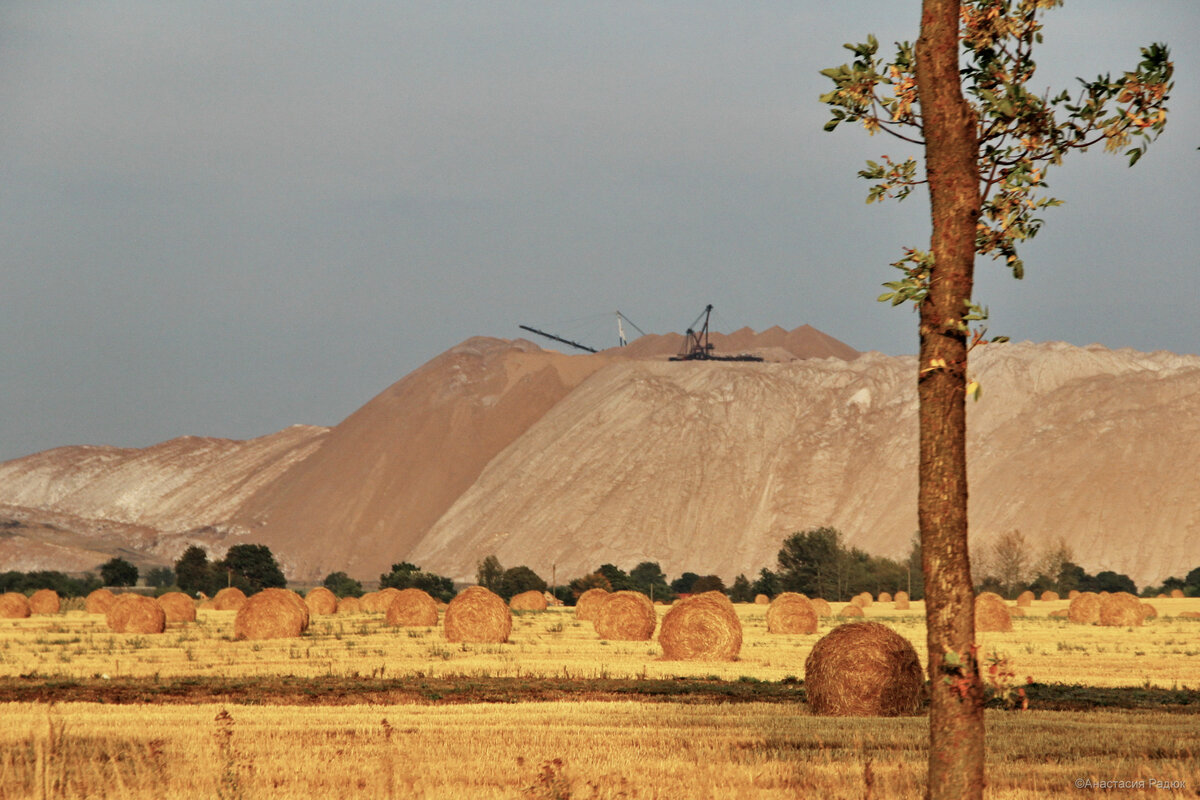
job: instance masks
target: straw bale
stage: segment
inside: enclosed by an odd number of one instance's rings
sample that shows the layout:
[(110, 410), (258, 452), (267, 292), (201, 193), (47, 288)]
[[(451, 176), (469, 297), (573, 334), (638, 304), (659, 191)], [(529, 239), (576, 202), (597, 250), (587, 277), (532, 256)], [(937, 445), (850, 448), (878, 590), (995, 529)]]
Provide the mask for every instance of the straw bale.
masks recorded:
[(27, 598), (23, 594), (15, 592), (10, 592), (0, 595), (0, 618), (6, 618), (10, 619), (21, 618), (26, 618), (32, 615), (31, 609)]
[(304, 599), (311, 616), (331, 615), (337, 613), (338, 607), (338, 600), (335, 594), (323, 585), (312, 589), (307, 592)]
[(542, 592), (535, 590), (531, 590), (517, 594), (512, 597), (509, 602), (511, 610), (532, 611), (546, 611), (548, 604), (545, 596)]
[(386, 612), (386, 624), (398, 627), (435, 627), (438, 623), (438, 605), (435, 599), (425, 591), (417, 588), (408, 588), (397, 592)]
[(843, 607), (837, 615), (841, 617), (864, 617), (865, 613), (860, 605), (854, 604), (852, 601)]
[(1101, 598), (1099, 613), (1099, 622), (1101, 626), (1120, 627), (1141, 626), (1143, 618), (1140, 600), (1132, 594), (1125, 592), (1117, 592)]
[(888, 627), (875, 622), (862, 621), (840, 625), (816, 642), (806, 661), (804, 682), (809, 706), (814, 714), (830, 716), (898, 716), (918, 713), (923, 701), (924, 675), (916, 651), (910, 642)]
[(170, 592), (164, 594), (156, 599), (164, 611), (167, 623), (180, 622), (192, 622), (196, 620), (196, 604), (190, 596), (181, 592)]
[(1040, 599), (1043, 602), (1051, 602), (1058, 601), (1060, 598), (1057, 592), (1046, 590), (1041, 594)]
[(451, 600), (443, 617), (444, 634), (447, 640), (453, 642), (498, 643), (507, 642), (512, 626), (512, 617), (510, 609), (501, 597), (482, 586), (473, 586), (466, 589)]
[(882, 603), (887, 602), (893, 602), (893, 597), (890, 593), (885, 591), (880, 593), (876, 601)]
[(742, 631), (740, 621), (729, 599), (721, 592), (709, 591), (683, 599), (672, 606), (665, 616), (660, 627), (659, 638), (664, 660), (735, 661), (742, 645)]
[(238, 611), (234, 621), (234, 635), (236, 639), (256, 640), (299, 637), (308, 627), (310, 618), (308, 607), (296, 593), (283, 588), (268, 588), (256, 593), (248, 598)]
[(898, 591), (894, 596), (894, 608), (897, 610), (908, 610), (910, 607), (910, 598), (907, 592), (903, 591)]
[(578, 620), (583, 621), (593, 621), (598, 610), (599, 604), (610, 592), (602, 588), (596, 587), (585, 591), (577, 598), (575, 608), (575, 615)]
[(618, 641), (647, 641), (651, 639), (657, 624), (657, 616), (653, 604), (647, 595), (634, 591), (619, 591), (606, 595), (597, 607), (593, 624), (597, 634), (603, 639)]
[(354, 614), (362, 612), (361, 602), (359, 598), (355, 597), (346, 597), (339, 600), (336, 613), (340, 615), (345, 614)]
[(1084, 592), (1075, 596), (1070, 602), (1068, 609), (1068, 617), (1071, 622), (1078, 624), (1093, 624), (1099, 622), (1100, 608), (1100, 597), (1094, 592)]
[(770, 605), (771, 599), (767, 595), (763, 594), (758, 594), (755, 596), (754, 603), (757, 605)]
[(1178, 614), (1179, 617), (1185, 618), (1189, 618), (1200, 619), (1200, 612), (1192, 611), (1183, 611)]
[(100, 588), (91, 592), (85, 599), (85, 608), (87, 613), (96, 614), (104, 614), (114, 601), (116, 596), (109, 590), (105, 588)]
[(58, 613), (61, 607), (61, 601), (57, 592), (51, 589), (41, 589), (33, 593), (29, 598), (30, 609), (32, 614), (46, 615)]
[(1163, 593), (1159, 592), (1155, 597), (1155, 599), (1166, 599), (1167, 595)]
[(154, 599), (134, 593), (125, 593), (117, 596), (106, 614), (106, 623), (111, 630), (118, 633), (132, 633), (147, 634), (162, 633), (166, 626), (166, 615), (161, 605)]
[(874, 601), (872, 595), (868, 592), (864, 591), (858, 595), (862, 600), (861, 607), (865, 609), (870, 607)]
[(1072, 600), (1081, 594), (1079, 590), (1071, 589), (1068, 594), (1068, 600)]
[(1016, 601), (1016, 605), (1019, 607), (1030, 607), (1035, 598), (1034, 592), (1027, 590), (1019, 595)]
[(389, 607), (401, 590), (391, 587), (387, 587), (378, 591), (365, 594), (360, 598), (361, 610), (370, 613), (386, 613)]
[(766, 614), (767, 630), (769, 634), (812, 634), (817, 632), (818, 622), (818, 614), (813, 605), (805, 595), (792, 592), (783, 592), (776, 597), (769, 607)]
[(1183, 590), (1176, 588), (1171, 590), (1170, 597), (1173, 599), (1183, 598), (1185, 596)]
[(1007, 609), (1011, 617), (1023, 617), (1027, 616), (1025, 607), (1011, 607)]
[(1011, 614), (1003, 598), (993, 592), (983, 592), (975, 599), (975, 628), (977, 632), (1007, 632), (1012, 630)]
[(1063, 608), (1065, 609), (1058, 609), (1050, 612), (1048, 616), (1054, 618), (1069, 618), (1069, 609)]
[(811, 598), (810, 603), (818, 615), (818, 617), (827, 617), (833, 615), (833, 611), (829, 602), (822, 598)]
[(236, 587), (226, 587), (217, 592), (215, 596), (212, 598), (213, 608), (220, 611), (235, 610), (239, 610), (246, 601), (246, 596), (241, 590)]
[(1147, 602), (1140, 602), (1140, 608), (1142, 620), (1157, 618), (1158, 614), (1157, 609), (1151, 604)]

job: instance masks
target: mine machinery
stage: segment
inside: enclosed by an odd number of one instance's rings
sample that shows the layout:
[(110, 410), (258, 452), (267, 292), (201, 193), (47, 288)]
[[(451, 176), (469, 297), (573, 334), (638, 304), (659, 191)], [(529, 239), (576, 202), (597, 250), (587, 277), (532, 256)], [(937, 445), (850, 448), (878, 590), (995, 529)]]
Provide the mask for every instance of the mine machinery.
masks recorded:
[[(678, 355), (669, 357), (671, 361), (686, 361), (701, 360), (726, 361), (763, 362), (763, 357), (745, 354), (726, 356), (713, 354), (714, 347), (709, 340), (709, 320), (714, 306), (709, 303), (692, 324), (686, 331), (684, 342)], [(696, 329), (702, 319), (703, 323), (699, 330)]]
[[(596, 349), (572, 340), (529, 326), (521, 324), (519, 328), (589, 353), (597, 353)], [(628, 344), (624, 328), (626, 323), (643, 336), (648, 335), (621, 312), (618, 309), (615, 313), (617, 322), (618, 346), (623, 347)]]

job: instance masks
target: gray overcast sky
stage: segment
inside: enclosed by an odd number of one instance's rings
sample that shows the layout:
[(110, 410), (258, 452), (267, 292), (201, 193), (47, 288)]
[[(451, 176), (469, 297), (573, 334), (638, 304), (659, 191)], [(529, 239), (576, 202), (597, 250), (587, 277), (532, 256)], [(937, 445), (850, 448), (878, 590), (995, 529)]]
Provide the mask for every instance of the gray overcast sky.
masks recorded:
[[(383, 388), (473, 334), (516, 338), (520, 322), (569, 334), (603, 347), (615, 343), (615, 308), (650, 332), (680, 331), (711, 301), (721, 330), (810, 324), (862, 350), (915, 352), (915, 317), (874, 302), (903, 245), (928, 241), (926, 201), (865, 206), (866, 183), (854, 176), (865, 159), (903, 152), (892, 140), (848, 127), (826, 134), (820, 69), (848, 61), (847, 41), (916, 39), (918, 0), (751, 2), (159, 2), (8, 2), (0, 15), (0, 460), (66, 444), (141, 446), (183, 434), (249, 438), (296, 423), (336, 424)], [(1071, 87), (1075, 77), (1131, 69), (1143, 44), (1168, 41), (1178, 70), (1168, 129), (1135, 170), (1097, 148), (1050, 173), (1051, 194), (1066, 201), (1024, 253), (1030, 274), (1018, 283), (991, 261), (979, 263), (978, 299), (992, 308), (992, 331), (1026, 339), (1200, 353), (1196, 279), (1200, 169), (1198, 102), (1200, 4), (1193, 0), (1072, 0), (1049, 15), (1036, 85)]]

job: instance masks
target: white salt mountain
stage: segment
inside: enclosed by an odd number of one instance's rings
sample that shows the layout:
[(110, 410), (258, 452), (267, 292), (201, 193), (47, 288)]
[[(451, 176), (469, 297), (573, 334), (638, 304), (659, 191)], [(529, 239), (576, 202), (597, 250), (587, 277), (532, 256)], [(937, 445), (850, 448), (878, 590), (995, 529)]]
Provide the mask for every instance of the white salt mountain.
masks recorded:
[[(732, 576), (773, 566), (782, 537), (823, 524), (840, 528), (849, 543), (873, 553), (903, 556), (916, 527), (916, 408), (914, 359), (861, 354), (807, 326), (714, 338), (718, 352), (756, 352), (765, 362), (669, 362), (682, 337), (647, 337), (622, 350), (568, 357), (521, 340), (471, 339), (398, 381), (333, 429), (298, 427), (246, 442), (180, 439), (140, 451), (66, 447), (0, 465), (0, 559), (12, 569), (90, 569), (116, 551), (148, 563), (170, 561), (193, 540), (221, 550), (238, 541), (269, 544), (292, 579), (317, 580), (337, 569), (370, 580), (401, 559), (458, 579), (472, 579), (477, 561), (490, 554), (562, 581), (609, 562), (628, 569), (643, 560), (658, 561), (670, 576), (686, 571)], [(978, 542), (1016, 528), (1036, 547), (1061, 535), (1088, 571), (1116, 570), (1144, 585), (1200, 564), (1200, 357), (1026, 343), (987, 346), (973, 353), (972, 370), (983, 385), (983, 399), (970, 405), (971, 532)]]

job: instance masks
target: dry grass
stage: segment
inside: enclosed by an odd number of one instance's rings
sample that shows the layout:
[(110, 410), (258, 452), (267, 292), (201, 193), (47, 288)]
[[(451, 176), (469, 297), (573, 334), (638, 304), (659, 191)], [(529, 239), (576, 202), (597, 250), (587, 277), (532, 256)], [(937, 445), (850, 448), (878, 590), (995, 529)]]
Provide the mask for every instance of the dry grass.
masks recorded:
[[(551, 608), (541, 614), (515, 616), (507, 643), (447, 643), (439, 630), (396, 629), (374, 614), (345, 614), (316, 618), (301, 638), (244, 642), (233, 640), (235, 613), (200, 609), (195, 624), (171, 628), (161, 636), (117, 635), (108, 630), (102, 617), (78, 610), (18, 620), (0, 620), (0, 675), (15, 676), (29, 673), (65, 679), (107, 674), (114, 676), (344, 676), (386, 674), (619, 677), (715, 676), (729, 680), (748, 678), (777, 681), (789, 676), (800, 678), (815, 637), (781, 637), (767, 634), (765, 607), (753, 604), (734, 605), (744, 637), (737, 662), (663, 661), (660, 641), (622, 642), (599, 640), (590, 624), (576, 621), (572, 608)], [(1011, 633), (979, 633), (981, 648), (1008, 654), (1022, 681), (1026, 674), (1043, 683), (1081, 683), (1096, 686), (1200, 686), (1200, 622), (1180, 616), (1185, 611), (1200, 612), (1200, 598), (1157, 600), (1158, 616), (1133, 629), (1078, 626), (1049, 616), (1052, 611), (1066, 609), (1067, 602), (1035, 604), (1026, 618), (1014, 619)], [(924, 606), (919, 600), (905, 613), (877, 603), (865, 612), (865, 619), (884, 622), (913, 643), (924, 661)], [(670, 606), (656, 606), (659, 625)]]
[[(14, 704), (0, 707), (0, 783), (11, 797), (120, 797), (135, 800), (182, 797), (306, 800), (314, 796), (494, 800), (565, 798), (623, 800), (792, 800), (798, 797), (906, 800), (924, 795), (926, 721), (922, 718), (818, 718), (789, 705), (704, 706), (666, 703), (558, 702), (448, 706), (138, 706)], [(1079, 796), (1074, 780), (1148, 778), (1196, 785), (1200, 730), (1169, 714), (988, 712), (987, 795), (992, 800), (1027, 800)], [(1139, 796), (1168, 797), (1183, 794), (1165, 791)]]

